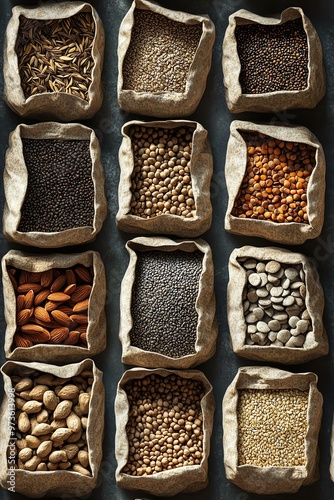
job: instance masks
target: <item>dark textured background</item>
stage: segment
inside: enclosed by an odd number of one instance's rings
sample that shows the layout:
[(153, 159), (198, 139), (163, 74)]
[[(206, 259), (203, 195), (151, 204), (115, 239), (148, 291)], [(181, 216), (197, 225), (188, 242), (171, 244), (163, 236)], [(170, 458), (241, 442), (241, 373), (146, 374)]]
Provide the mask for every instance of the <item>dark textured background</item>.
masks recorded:
[[(295, 495), (265, 496), (245, 493), (226, 480), (223, 466), (221, 402), (224, 392), (234, 377), (239, 366), (252, 364), (234, 355), (230, 346), (226, 315), (226, 287), (228, 279), (227, 263), (231, 251), (236, 247), (248, 244), (266, 246), (271, 243), (262, 239), (230, 235), (224, 231), (223, 223), (227, 202), (227, 194), (224, 176), (225, 154), (230, 122), (234, 119), (249, 119), (253, 121), (287, 122), (306, 126), (316, 134), (324, 147), (328, 165), (325, 222), (321, 236), (298, 247), (289, 247), (316, 259), (321, 281), (325, 291), (326, 303), (324, 319), (331, 347), (334, 339), (333, 324), (333, 294), (334, 270), (332, 264), (334, 253), (333, 217), (334, 201), (331, 192), (334, 182), (331, 177), (334, 148), (333, 136), (334, 118), (334, 77), (333, 53), (334, 31), (334, 3), (328, 0), (301, 0), (295, 1), (279, 0), (159, 0), (163, 6), (195, 13), (208, 13), (216, 25), (216, 42), (214, 47), (212, 68), (208, 79), (206, 92), (197, 110), (191, 118), (201, 122), (209, 131), (214, 157), (214, 172), (212, 184), (213, 223), (211, 228), (203, 237), (212, 247), (215, 266), (215, 283), (219, 332), (216, 355), (209, 361), (199, 367), (213, 384), (216, 403), (216, 409), (209, 467), (210, 484), (207, 488), (195, 494), (179, 494), (175, 500), (258, 500), (263, 499), (330, 500), (334, 498), (334, 485), (329, 478), (330, 442), (334, 394), (333, 387), (334, 369), (333, 354), (305, 364), (286, 368), (295, 372), (314, 371), (319, 377), (319, 388), (324, 397), (324, 414), (320, 437), (320, 459), (321, 479), (313, 485), (303, 488)], [(221, 67), (221, 47), (229, 15), (239, 9), (244, 8), (263, 15), (276, 13), (292, 5), (302, 7), (317, 29), (323, 45), (327, 79), (327, 95), (315, 110), (291, 110), (275, 114), (248, 113), (232, 116), (226, 108)], [(109, 212), (102, 231), (94, 243), (79, 247), (67, 247), (61, 251), (67, 253), (92, 249), (99, 251), (105, 264), (108, 289), (106, 307), (108, 326), (108, 345), (106, 350), (95, 358), (98, 367), (103, 370), (106, 389), (106, 418), (103, 461), (100, 471), (99, 486), (87, 498), (99, 500), (132, 500), (152, 496), (119, 489), (115, 484), (114, 474), (116, 466), (114, 452), (115, 421), (113, 405), (117, 383), (126, 367), (121, 364), (121, 349), (118, 337), (120, 283), (128, 263), (128, 258), (124, 246), (126, 240), (134, 236), (119, 232), (115, 225), (119, 171), (117, 156), (121, 140), (120, 129), (124, 122), (138, 117), (120, 111), (117, 104), (116, 84), (117, 78), (117, 39), (120, 22), (131, 4), (131, 0), (92, 0), (104, 24), (107, 36), (103, 75), (104, 101), (102, 108), (87, 124), (95, 129), (101, 142), (106, 179)], [(22, 121), (0, 99), (0, 165), (3, 170), (9, 133)], [(32, 5), (46, 2), (30, 0), (0, 0), (0, 39), (3, 40), (5, 29), (11, 14), (11, 7), (17, 4)], [(41, 250), (7, 243), (1, 235), (1, 257), (12, 247), (31, 253), (42, 253)], [(2, 347), (5, 328), (2, 297), (0, 307), (1, 342), (0, 363), (6, 361)], [(0, 499), (18, 500), (25, 497), (0, 490)], [(3, 184), (0, 181), (1, 211), (4, 205)], [(1, 73), (0, 93), (4, 92)], [(2, 56), (0, 52), (0, 65), (2, 69)]]

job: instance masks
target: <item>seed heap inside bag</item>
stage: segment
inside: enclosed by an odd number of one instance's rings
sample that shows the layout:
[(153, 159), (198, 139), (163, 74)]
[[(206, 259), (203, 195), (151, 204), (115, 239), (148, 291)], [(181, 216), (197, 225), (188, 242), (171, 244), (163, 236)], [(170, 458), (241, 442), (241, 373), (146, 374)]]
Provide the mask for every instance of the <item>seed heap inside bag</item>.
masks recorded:
[(28, 185), (21, 212), (21, 217), (18, 227), (18, 231), (27, 232), (35, 231), (40, 232), (56, 232), (79, 227), (93, 226), (94, 216), (94, 186), (92, 178), (92, 162), (90, 152), (90, 140), (56, 140), (34, 139), (22, 139), (24, 158), (28, 173)]
[(15, 443), (17, 451), (16, 463), (18, 468), (29, 471), (42, 471), (65, 470), (77, 472), (87, 476), (91, 476), (88, 447), (86, 433), (89, 414), (89, 405), (93, 381), (93, 373), (87, 369), (79, 375), (71, 378), (60, 378), (43, 372), (29, 370), (29, 374), (11, 375), (12, 383), (15, 389), (16, 419), (16, 439)]
[(245, 341), (247, 345), (253, 345), (300, 348), (304, 346), (309, 336), (313, 337), (312, 324), (305, 302), (306, 295), (305, 274), (301, 264), (284, 264), (274, 260), (266, 261), (261, 261), (251, 258), (239, 259), (239, 261), (246, 271), (247, 281), (243, 294), (243, 304), (247, 333)]
[(247, 159), (246, 172), (233, 206), (232, 215), (237, 217), (264, 220), (276, 223), (308, 223), (307, 189), (311, 174), (316, 164), (316, 151), (314, 147), (302, 143), (282, 141), (258, 132), (241, 132), (247, 147)]
[(68, 18), (60, 19), (42, 20), (30, 19), (20, 15), (20, 24), (16, 48), (22, 88), (26, 98), (37, 94), (49, 92), (62, 92), (74, 95), (87, 101), (89, 101), (88, 90), (92, 80), (92, 71), (94, 64), (92, 56), (92, 48), (95, 32), (95, 24), (91, 13), (78, 13)]
[(130, 213), (146, 219), (165, 214), (177, 215), (189, 218), (196, 215), (196, 210), (192, 186), (191, 171), (191, 164), (192, 144), (194, 127), (181, 127), (170, 129), (164, 129), (157, 127), (149, 128), (142, 126), (135, 126), (128, 132), (131, 139), (134, 158), (134, 167), (131, 178), (131, 188), (132, 196), (130, 205), (131, 209)]
[(123, 69), (123, 89), (139, 92), (169, 92), (184, 93), (186, 89), (186, 83), (190, 67), (194, 58), (202, 33), (202, 23), (186, 24), (172, 20), (160, 14), (148, 10), (134, 9), (134, 24), (131, 35), (131, 41), (124, 60)]
[(240, 79), (243, 94), (258, 94), (279, 91), (301, 91), (306, 89), (308, 85), (308, 46), (307, 37), (301, 18), (294, 20), (288, 21), (281, 25), (269, 26), (257, 24), (244, 24), (236, 26), (235, 33), (237, 44), (237, 48), (241, 66)]
[(306, 466), (306, 458), (305, 441), (307, 430), (308, 391), (302, 391), (294, 389), (272, 390), (243, 389), (238, 391), (238, 407), (237, 411), (238, 425), (238, 465), (251, 465), (261, 467), (275, 466), (280, 467)]
[(53, 344), (76, 345), (87, 348), (88, 309), (93, 280), (93, 269), (78, 264), (72, 268), (64, 269), (53, 268), (42, 272), (29, 272), (10, 266), (8, 272), (16, 294), (16, 316), (17, 328), (14, 338), (15, 347), (30, 347), (37, 344)]
[(138, 257), (135, 274), (135, 280), (132, 293), (131, 313), (133, 321), (133, 326), (130, 332), (131, 345), (147, 351), (156, 352), (173, 358), (177, 358), (195, 353), (195, 347), (197, 332), (198, 315), (195, 306), (199, 291), (199, 282), (202, 270), (203, 254), (198, 251), (189, 253), (177, 250), (170, 252), (158, 251), (138, 252)]
[(134, 476), (143, 476), (152, 475), (162, 471), (193, 465), (199, 465), (203, 457), (203, 417), (201, 409), (201, 400), (204, 395), (202, 384), (194, 380), (184, 379), (175, 375), (164, 377), (152, 374), (142, 379), (129, 382), (125, 388), (130, 406), (129, 411), (129, 417), (126, 428), (129, 446), (128, 462), (121, 472)]

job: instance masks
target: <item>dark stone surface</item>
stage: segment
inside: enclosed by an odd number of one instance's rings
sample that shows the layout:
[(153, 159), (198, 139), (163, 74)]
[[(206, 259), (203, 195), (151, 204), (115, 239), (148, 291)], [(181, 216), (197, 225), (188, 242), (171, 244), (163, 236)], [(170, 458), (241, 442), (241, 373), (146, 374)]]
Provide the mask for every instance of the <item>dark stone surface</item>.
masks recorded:
[[(333, 218), (334, 200), (330, 193), (334, 186), (331, 175), (334, 146), (332, 138), (334, 123), (334, 74), (333, 55), (334, 27), (334, 3), (324, 0), (297, 0), (292, 4), (302, 7), (317, 29), (323, 45), (327, 77), (327, 95), (315, 110), (296, 110), (273, 114), (247, 113), (233, 116), (226, 110), (221, 67), (221, 47), (229, 15), (242, 7), (262, 15), (269, 15), (278, 12), (291, 5), (290, 0), (197, 0), (160, 0), (162, 6), (197, 13), (208, 13), (216, 25), (216, 42), (214, 48), (212, 69), (208, 79), (206, 93), (193, 117), (209, 130), (214, 156), (214, 173), (212, 183), (213, 223), (211, 229), (202, 237), (212, 245), (215, 267), (215, 281), (219, 330), (216, 355), (209, 361), (199, 367), (213, 384), (216, 406), (211, 456), (209, 461), (210, 483), (206, 489), (194, 494), (180, 494), (173, 498), (180, 500), (233, 500), (282, 499), (310, 500), (316, 498), (327, 500), (334, 498), (334, 485), (329, 478), (330, 442), (334, 393), (333, 389), (334, 365), (333, 354), (306, 364), (292, 367), (281, 367), (296, 372), (314, 371), (319, 377), (319, 388), (324, 397), (324, 415), (320, 438), (320, 457), (321, 479), (313, 485), (302, 489), (294, 495), (264, 496), (246, 493), (226, 480), (223, 465), (221, 403), (224, 392), (234, 377), (239, 366), (254, 364), (235, 356), (231, 350), (226, 317), (226, 287), (228, 279), (227, 263), (231, 251), (236, 247), (248, 244), (267, 246), (271, 243), (262, 239), (230, 235), (224, 231), (224, 217), (227, 204), (227, 194), (224, 175), (224, 162), (230, 122), (234, 119), (276, 123), (280, 121), (307, 126), (318, 136), (324, 147), (328, 165), (325, 224), (321, 236), (298, 247), (289, 247), (316, 259), (320, 276), (326, 295), (325, 322), (331, 347), (334, 339), (333, 317), (334, 270), (332, 264), (334, 252)], [(95, 358), (98, 367), (103, 370), (106, 389), (106, 419), (103, 462), (100, 470), (99, 485), (88, 497), (95, 500), (120, 500), (151, 499), (149, 495), (119, 489), (115, 484), (114, 474), (116, 466), (114, 451), (115, 418), (113, 405), (117, 383), (126, 367), (121, 364), (121, 348), (118, 337), (120, 283), (128, 263), (128, 257), (124, 247), (125, 242), (134, 236), (119, 232), (114, 224), (117, 210), (117, 188), (119, 176), (118, 151), (121, 141), (120, 128), (127, 120), (139, 117), (120, 111), (117, 104), (116, 86), (117, 76), (117, 41), (119, 24), (131, 4), (130, 0), (91, 0), (102, 18), (107, 34), (103, 76), (104, 102), (102, 109), (87, 124), (95, 129), (101, 142), (106, 179), (109, 212), (103, 228), (94, 243), (85, 246), (59, 249), (65, 253), (93, 249), (99, 251), (105, 264), (108, 289), (106, 307), (108, 326), (108, 345), (106, 351)], [(1, 131), (0, 136), (0, 163), (3, 170), (9, 133), (22, 121), (0, 100)], [(3, 41), (5, 28), (11, 14), (11, 7), (17, 4), (32, 5), (46, 2), (30, 0), (2, 0), (0, 7), (0, 37)], [(7, 243), (1, 235), (1, 257), (12, 247), (32, 253), (44, 253), (44, 251)], [(0, 306), (1, 343), (3, 344), (5, 325), (3, 315), (3, 303), (1, 297)], [(0, 490), (0, 498), (18, 500), (25, 497)], [(0, 182), (1, 211), (4, 205), (3, 182)], [(5, 362), (4, 352), (1, 345), (0, 362)], [(1, 73), (0, 94), (3, 90), (3, 81)], [(2, 69), (2, 53), (0, 53), (0, 66)]]

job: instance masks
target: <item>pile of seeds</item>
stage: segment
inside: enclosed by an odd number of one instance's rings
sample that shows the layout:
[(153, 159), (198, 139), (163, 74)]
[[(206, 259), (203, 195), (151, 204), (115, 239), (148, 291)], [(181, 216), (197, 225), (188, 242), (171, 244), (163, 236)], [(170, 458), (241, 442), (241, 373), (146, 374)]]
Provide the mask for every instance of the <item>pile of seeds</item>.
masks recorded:
[(243, 94), (258, 94), (279, 91), (298, 91), (305, 90), (308, 85), (308, 46), (307, 37), (301, 18), (292, 21), (288, 21), (281, 25), (274, 26), (255, 24), (247, 24), (236, 26), (235, 33), (237, 44), (237, 48), (241, 66), (240, 81)]
[(131, 41), (124, 60), (123, 69), (123, 89), (139, 92), (171, 92), (184, 93), (189, 69), (193, 61), (202, 33), (202, 27), (201, 23), (193, 24), (186, 24), (172, 20), (160, 14), (148, 10), (134, 9), (134, 25), (131, 36)]
[(192, 142), (194, 128), (186, 127), (180, 127), (172, 129), (164, 129), (156, 127), (150, 128), (139, 126), (133, 126), (128, 134), (131, 138), (134, 157), (134, 167), (131, 178), (131, 214), (145, 218), (149, 218), (165, 214), (177, 215), (189, 218), (196, 214), (191, 175), (191, 164)]
[(82, 13), (67, 18), (48, 20), (38, 20), (21, 17), (16, 49), (22, 88), (26, 98), (37, 94), (49, 92), (62, 92), (74, 95), (88, 101), (88, 90), (92, 80), (92, 71), (94, 64), (92, 56), (92, 48), (95, 31), (95, 24), (91, 13)]
[(68, 470), (91, 476), (86, 432), (89, 414), (89, 405), (93, 380), (92, 371), (86, 370), (79, 375), (69, 379), (56, 377), (50, 374), (29, 370), (29, 374), (21, 376), (17, 375), (11, 375), (12, 382), (15, 389), (16, 419), (16, 430), (17, 468), (29, 471), (41, 471)]
[(232, 215), (241, 218), (247, 218), (263, 220), (279, 223), (293, 222), (302, 223), (308, 223), (307, 189), (311, 174), (316, 163), (315, 157), (316, 151), (314, 147), (301, 143), (282, 141), (257, 132), (246, 132), (242, 134), (247, 146), (247, 159), (246, 172), (232, 210)]
[(133, 321), (133, 326), (130, 333), (131, 345), (147, 351), (156, 352), (173, 358), (177, 358), (195, 353), (195, 346), (197, 334), (198, 315), (195, 306), (199, 291), (199, 284), (202, 268), (203, 254), (198, 251), (189, 253), (177, 250), (170, 252), (158, 251), (138, 252), (138, 258), (136, 267), (135, 280), (132, 293), (131, 313)]
[(22, 139), (24, 158), (28, 173), (28, 183), (25, 197), (21, 212), (21, 218), (18, 227), (18, 231), (27, 232), (33, 231), (42, 232), (56, 232), (83, 226), (93, 226), (94, 214), (94, 186), (92, 178), (92, 162), (90, 154), (90, 144), (88, 140), (48, 140)]
[(68, 269), (53, 268), (42, 272), (30, 272), (12, 267), (8, 267), (8, 274), (14, 287), (16, 298), (16, 318), (17, 328), (14, 338), (15, 347), (30, 347), (36, 344), (56, 344), (87, 346), (88, 309), (94, 274), (92, 267), (88, 268), (81, 265), (77, 265)]
[(129, 411), (129, 417), (126, 429), (129, 445), (128, 462), (121, 472), (135, 476), (145, 476), (155, 474), (162, 471), (188, 466), (200, 464), (203, 456), (203, 417), (201, 409), (201, 400), (205, 394), (201, 383), (190, 379), (186, 379), (173, 375), (164, 378), (153, 374), (142, 379), (131, 381), (125, 388), (130, 406)]
[(286, 347), (303, 347), (307, 338), (308, 333), (312, 332), (312, 323), (305, 302), (306, 293), (305, 276), (302, 265), (292, 265), (280, 263), (274, 260), (268, 261), (260, 261), (250, 258), (243, 261), (239, 260), (246, 271), (247, 281), (243, 295), (243, 304), (245, 319), (247, 327), (246, 344), (251, 345)]
[(239, 396), (237, 413), (238, 421), (238, 465), (251, 465), (261, 467), (268, 467), (272, 466), (285, 467), (302, 466), (306, 464), (305, 442), (307, 427), (308, 392), (295, 389), (285, 390), (267, 390), (247, 389), (238, 391)]

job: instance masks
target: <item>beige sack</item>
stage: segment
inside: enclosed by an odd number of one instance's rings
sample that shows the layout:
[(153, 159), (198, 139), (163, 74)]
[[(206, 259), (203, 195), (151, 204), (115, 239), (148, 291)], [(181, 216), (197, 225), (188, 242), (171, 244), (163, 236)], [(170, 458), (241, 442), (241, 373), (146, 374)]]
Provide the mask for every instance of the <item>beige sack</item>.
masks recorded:
[[(229, 24), (226, 31), (223, 44), (223, 72), (227, 106), (232, 113), (236, 113), (248, 111), (265, 112), (284, 110), (292, 108), (314, 108), (323, 97), (326, 91), (325, 73), (323, 64), (321, 43), (317, 33), (311, 22), (305, 15), (302, 9), (298, 7), (291, 7), (284, 10), (281, 15), (273, 17), (263, 17), (243, 9), (237, 11), (229, 17)], [(257, 23), (261, 25), (279, 25), (298, 18), (302, 19), (308, 42), (309, 58), (308, 66), (309, 72), (307, 89), (299, 91), (279, 91), (257, 94), (243, 94), (239, 79), (241, 68), (235, 35), (235, 27), (240, 25)]]
[[(106, 346), (106, 320), (104, 308), (106, 291), (105, 272), (102, 260), (98, 252), (89, 251), (82, 253), (70, 254), (31, 255), (15, 250), (10, 250), (2, 259), (2, 277), (4, 300), (4, 312), (7, 325), (4, 344), (6, 357), (13, 360), (61, 363), (78, 361), (97, 354), (104, 350)], [(16, 319), (16, 298), (13, 286), (8, 274), (7, 265), (31, 272), (39, 272), (54, 268), (69, 268), (77, 264), (81, 264), (86, 267), (93, 266), (94, 276), (88, 311), (87, 348), (74, 345), (52, 344), (38, 344), (31, 347), (14, 347), (13, 340), (17, 326)]]
[[(266, 367), (243, 367), (239, 369), (237, 375), (227, 389), (223, 399), (223, 438), (225, 471), (227, 479), (241, 488), (247, 491), (258, 494), (268, 494), (295, 493), (301, 487), (312, 483), (319, 479), (318, 460), (319, 456), (318, 445), (318, 436), (321, 424), (323, 398), (317, 387), (318, 376), (313, 373), (292, 373), (274, 368)], [(305, 443), (306, 466), (289, 466), (285, 467), (271, 466), (263, 467), (252, 465), (238, 465), (238, 421), (237, 417), (238, 393), (240, 389), (263, 389), (280, 390), (295, 389), (303, 391), (309, 390), (307, 413), (307, 431)]]
[[(78, 245), (93, 241), (100, 230), (107, 213), (107, 203), (104, 185), (104, 173), (99, 142), (93, 130), (80, 124), (62, 124), (54, 122), (44, 122), (33, 125), (19, 124), (9, 137), (9, 147), (6, 154), (6, 161), (4, 175), (5, 204), (3, 215), (3, 232), (6, 239), (20, 244), (46, 248), (54, 248), (71, 245)], [(94, 205), (95, 209), (93, 226), (84, 226), (57, 232), (22, 232), (17, 230), (21, 217), (21, 211), (26, 193), (28, 181), (28, 174), (23, 153), (22, 138), (31, 139), (83, 140), (89, 140), (92, 165), (92, 178), (94, 186)]]
[[(104, 49), (104, 31), (102, 22), (94, 8), (88, 3), (77, 1), (41, 5), (34, 7), (15, 6), (12, 10), (12, 16), (8, 24), (5, 38), (4, 59), (4, 99), (10, 108), (21, 116), (42, 119), (55, 119), (63, 121), (79, 120), (92, 118), (101, 107), (103, 98), (101, 80)], [(92, 73), (92, 81), (88, 91), (88, 101), (76, 96), (62, 92), (48, 92), (32, 95), (26, 99), (21, 85), (16, 48), (16, 43), (19, 30), (19, 20), (20, 16), (38, 20), (61, 19), (70, 17), (81, 12), (87, 12), (91, 13), (95, 23), (95, 34), (92, 49), (92, 58), (94, 62)]]
[[(211, 67), (212, 50), (215, 39), (215, 27), (208, 15), (196, 15), (164, 8), (155, 3), (148, 0), (134, 0), (129, 10), (120, 25), (118, 45), (118, 102), (120, 107), (129, 112), (158, 117), (173, 118), (188, 116), (195, 111), (204, 93), (208, 74)], [(139, 92), (123, 89), (123, 63), (130, 44), (132, 31), (134, 24), (134, 9), (148, 10), (162, 15), (174, 21), (190, 24), (202, 23), (202, 35), (187, 77), (185, 93), (169, 92)]]
[[(313, 133), (304, 127), (292, 125), (288, 126), (282, 125), (256, 124), (251, 122), (235, 120), (230, 125), (230, 136), (227, 149), (225, 168), (225, 175), (229, 199), (225, 219), (225, 229), (230, 233), (261, 237), (272, 241), (290, 245), (302, 244), (308, 239), (319, 237), (323, 226), (325, 205), (325, 177), (326, 163), (323, 149), (320, 143)], [(271, 221), (237, 217), (232, 215), (232, 210), (246, 171), (247, 146), (240, 132), (249, 132), (256, 131), (283, 141), (305, 143), (315, 148), (316, 152), (315, 158), (316, 163), (307, 186), (307, 205), (308, 223), (279, 223)]]
[(85, 370), (92, 370), (94, 379), (89, 406), (88, 422), (86, 431), (89, 459), (92, 475), (88, 477), (78, 472), (63, 470), (47, 471), (28, 471), (20, 469), (11, 470), (15, 484), (15, 492), (32, 498), (51, 497), (82, 496), (86, 495), (96, 487), (99, 469), (102, 458), (102, 449), (104, 426), (104, 409), (105, 405), (104, 390), (102, 379), (102, 372), (98, 370), (92, 360), (87, 359), (79, 364), (74, 364), (62, 366), (57, 366), (40, 363), (23, 363), (9, 361), (2, 366), (1, 371), (3, 376), (5, 393), (0, 412), (1, 433), (0, 446), (0, 484), (5, 490), (12, 486), (7, 481), (9, 464), (6, 456), (8, 444), (12, 442), (11, 428), (14, 424), (10, 414), (10, 406), (13, 402), (12, 384), (10, 376), (14, 374), (28, 374), (36, 370), (63, 378), (72, 377), (78, 375)]
[[(124, 373), (118, 385), (115, 402), (116, 429), (115, 444), (115, 453), (117, 462), (116, 477), (117, 486), (131, 490), (142, 490), (150, 494), (158, 496), (173, 496), (179, 493), (196, 492), (208, 486), (208, 460), (210, 452), (210, 442), (215, 408), (215, 404), (211, 385), (202, 372), (197, 370), (181, 371), (174, 371), (161, 369), (149, 370), (141, 368), (134, 368)], [(202, 383), (205, 393), (201, 401), (201, 407), (203, 418), (203, 428), (204, 434), (203, 445), (203, 457), (200, 465), (192, 465), (159, 472), (155, 474), (146, 476), (134, 476), (122, 473), (122, 469), (127, 464), (129, 449), (126, 427), (129, 416), (129, 403), (124, 387), (130, 381), (144, 378), (151, 374), (159, 375), (165, 377), (174, 374), (185, 379), (191, 379)]]
[[(212, 220), (212, 208), (210, 198), (210, 185), (213, 168), (213, 162), (212, 153), (208, 137), (208, 133), (199, 123), (191, 121), (175, 120), (171, 121), (158, 121), (150, 122), (132, 121), (125, 124), (122, 128), (123, 138), (119, 152), (119, 160), (121, 172), (118, 193), (119, 208), (116, 217), (116, 221), (118, 228), (126, 232), (135, 233), (143, 233), (170, 234), (185, 237), (196, 237), (204, 233), (210, 228)], [(136, 125), (148, 127), (155, 127), (171, 129), (184, 126), (194, 127), (191, 158), (191, 175), (196, 211), (196, 215), (190, 218), (179, 215), (166, 214), (146, 219), (130, 214), (131, 192), (131, 177), (134, 167), (134, 160), (131, 137), (129, 135), (129, 130)]]
[[(229, 281), (227, 291), (227, 315), (233, 351), (240, 356), (250, 359), (269, 362), (278, 362), (286, 364), (296, 364), (305, 362), (327, 354), (329, 349), (327, 337), (323, 324), (324, 296), (315, 265), (311, 259), (299, 253), (295, 253), (288, 250), (272, 247), (259, 247), (246, 246), (236, 249), (231, 253), (229, 261)], [(300, 348), (251, 345), (246, 345), (246, 335), (247, 327), (243, 310), (243, 296), (247, 281), (246, 271), (242, 266), (239, 259), (255, 259), (262, 261), (276, 260), (280, 263), (294, 265), (301, 264), (305, 275), (306, 296), (305, 301), (306, 308), (310, 316), (313, 330), (307, 334), (304, 346)]]
[[(216, 316), (216, 303), (214, 291), (214, 272), (211, 248), (205, 241), (200, 239), (192, 241), (176, 241), (163, 237), (138, 237), (125, 243), (130, 257), (128, 268), (122, 280), (120, 298), (120, 319), (119, 336), (122, 346), (122, 363), (152, 368), (156, 367), (182, 369), (190, 368), (206, 361), (213, 356), (216, 350), (216, 340), (218, 333), (218, 326)], [(177, 250), (188, 252), (199, 251), (203, 253), (203, 261), (198, 294), (195, 307), (198, 314), (197, 335), (195, 346), (195, 353), (177, 358), (170, 357), (156, 352), (147, 351), (131, 345), (130, 333), (133, 325), (131, 311), (132, 291), (136, 275), (137, 252), (156, 250), (170, 252)]]

